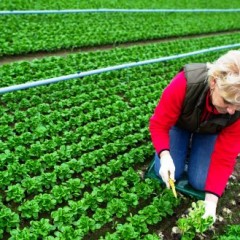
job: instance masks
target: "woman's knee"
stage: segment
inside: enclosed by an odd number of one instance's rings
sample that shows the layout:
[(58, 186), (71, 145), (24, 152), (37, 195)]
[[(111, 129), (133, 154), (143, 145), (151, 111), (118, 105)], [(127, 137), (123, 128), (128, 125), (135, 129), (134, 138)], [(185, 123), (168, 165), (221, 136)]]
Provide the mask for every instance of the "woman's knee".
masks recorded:
[(175, 172), (175, 180), (178, 181), (182, 176), (184, 172), (184, 169), (176, 169)]
[(194, 176), (189, 176), (189, 177), (188, 181), (191, 186), (195, 189), (197, 190), (204, 191), (205, 185), (205, 180), (204, 182), (202, 178), (197, 176), (197, 175)]

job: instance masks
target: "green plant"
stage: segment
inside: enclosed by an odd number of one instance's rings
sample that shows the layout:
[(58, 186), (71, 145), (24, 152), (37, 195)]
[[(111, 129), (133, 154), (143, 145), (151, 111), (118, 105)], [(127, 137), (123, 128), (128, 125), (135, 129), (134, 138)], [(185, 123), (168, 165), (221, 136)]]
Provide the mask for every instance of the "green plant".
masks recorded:
[(20, 184), (16, 184), (16, 185), (9, 186), (7, 192), (6, 190), (7, 194), (6, 200), (8, 201), (13, 200), (15, 202), (21, 202), (24, 197), (25, 197), (24, 193), (24, 189), (22, 188)]
[(37, 240), (38, 238), (37, 236), (30, 232), (30, 229), (26, 228), (22, 229), (19, 229), (19, 226), (18, 228), (11, 230), (10, 232), (11, 238), (10, 236), (9, 240)]
[(20, 222), (19, 215), (11, 210), (11, 209), (4, 206), (2, 206), (2, 208), (0, 210), (0, 238), (3, 231), (4, 230), (8, 231), (9, 233), (12, 228), (18, 227)]
[(35, 197), (34, 200), (36, 200), (41, 210), (42, 208), (45, 211), (49, 211), (54, 208), (56, 204), (56, 200), (53, 198), (51, 194), (43, 193), (45, 194), (40, 194)]
[(55, 211), (51, 212), (51, 217), (53, 218), (54, 224), (54, 225), (58, 227), (58, 228), (68, 224), (71, 224), (73, 220), (74, 216), (74, 213), (72, 213), (70, 208), (66, 206), (66, 207), (63, 208), (59, 208)]
[(49, 223), (49, 219), (42, 218), (40, 221), (31, 221), (30, 223), (31, 225), (30, 230), (33, 234), (41, 237), (45, 237), (49, 235), (49, 233), (53, 230), (55, 230), (55, 226), (54, 226)]
[(132, 239), (139, 239), (140, 235), (140, 234), (141, 233), (136, 230), (135, 229), (132, 225), (128, 223), (129, 224), (118, 224), (117, 229), (117, 236), (121, 239), (129, 240)]
[(212, 217), (204, 218), (202, 217), (205, 211), (205, 206), (204, 201), (200, 200), (192, 203), (192, 207), (189, 212), (187, 216), (179, 219), (178, 218), (177, 225), (181, 232), (182, 236), (181, 240), (189, 240), (194, 239), (195, 235), (198, 233), (202, 233), (206, 231), (212, 224), (213, 226), (213, 219)]
[(18, 207), (18, 209), (21, 213), (21, 216), (25, 218), (32, 218), (37, 219), (38, 217), (38, 213), (39, 215), (40, 208), (37, 201), (35, 200), (32, 200), (24, 202), (21, 206)]
[(143, 240), (160, 240), (160, 237), (156, 234), (146, 234), (148, 235), (144, 236)]
[(234, 225), (228, 225), (225, 230), (225, 234), (217, 238), (219, 240), (238, 240), (240, 239), (239, 235), (240, 237), (240, 225), (235, 224), (237, 225), (232, 224)]

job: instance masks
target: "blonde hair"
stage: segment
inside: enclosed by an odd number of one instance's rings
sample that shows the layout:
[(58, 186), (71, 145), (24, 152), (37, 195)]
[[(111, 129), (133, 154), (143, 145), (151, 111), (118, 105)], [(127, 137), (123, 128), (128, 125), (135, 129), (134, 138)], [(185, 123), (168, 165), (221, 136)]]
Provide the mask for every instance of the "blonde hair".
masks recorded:
[(211, 79), (215, 79), (216, 83), (220, 90), (222, 97), (227, 101), (233, 104), (240, 104), (240, 51), (238, 50), (231, 50), (212, 63), (207, 63), (208, 69), (209, 67), (208, 74), (208, 80), (210, 83)]

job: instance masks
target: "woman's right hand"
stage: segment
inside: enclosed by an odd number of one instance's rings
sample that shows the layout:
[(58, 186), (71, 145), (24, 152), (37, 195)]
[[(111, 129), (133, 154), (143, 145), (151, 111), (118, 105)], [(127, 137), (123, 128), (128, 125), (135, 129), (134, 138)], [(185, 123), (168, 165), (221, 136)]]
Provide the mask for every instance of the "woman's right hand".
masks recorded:
[(160, 153), (160, 162), (161, 166), (160, 167), (159, 174), (166, 185), (168, 189), (169, 187), (170, 189), (169, 180), (169, 176), (174, 182), (175, 180), (175, 166), (172, 158), (169, 152), (170, 151), (165, 150)]

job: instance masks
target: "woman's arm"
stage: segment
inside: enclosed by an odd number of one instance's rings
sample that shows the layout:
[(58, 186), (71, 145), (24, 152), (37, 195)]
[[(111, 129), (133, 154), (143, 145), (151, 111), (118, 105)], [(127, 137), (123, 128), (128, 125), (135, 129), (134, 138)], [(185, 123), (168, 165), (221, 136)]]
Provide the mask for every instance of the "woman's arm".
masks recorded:
[(159, 153), (163, 150), (169, 149), (169, 131), (172, 126), (176, 123), (179, 117), (185, 96), (186, 92), (186, 79), (183, 71), (177, 74), (170, 83), (164, 90), (161, 97), (159, 102), (155, 109), (154, 113), (150, 119), (150, 123), (149, 127), (153, 144), (157, 153)]
[(209, 168), (205, 189), (208, 192), (216, 194), (217, 196), (221, 196), (224, 191), (230, 175), (232, 174), (236, 161), (236, 159), (240, 151), (240, 119), (231, 125), (223, 129), (219, 134), (217, 138), (213, 153), (211, 158), (211, 162)]

